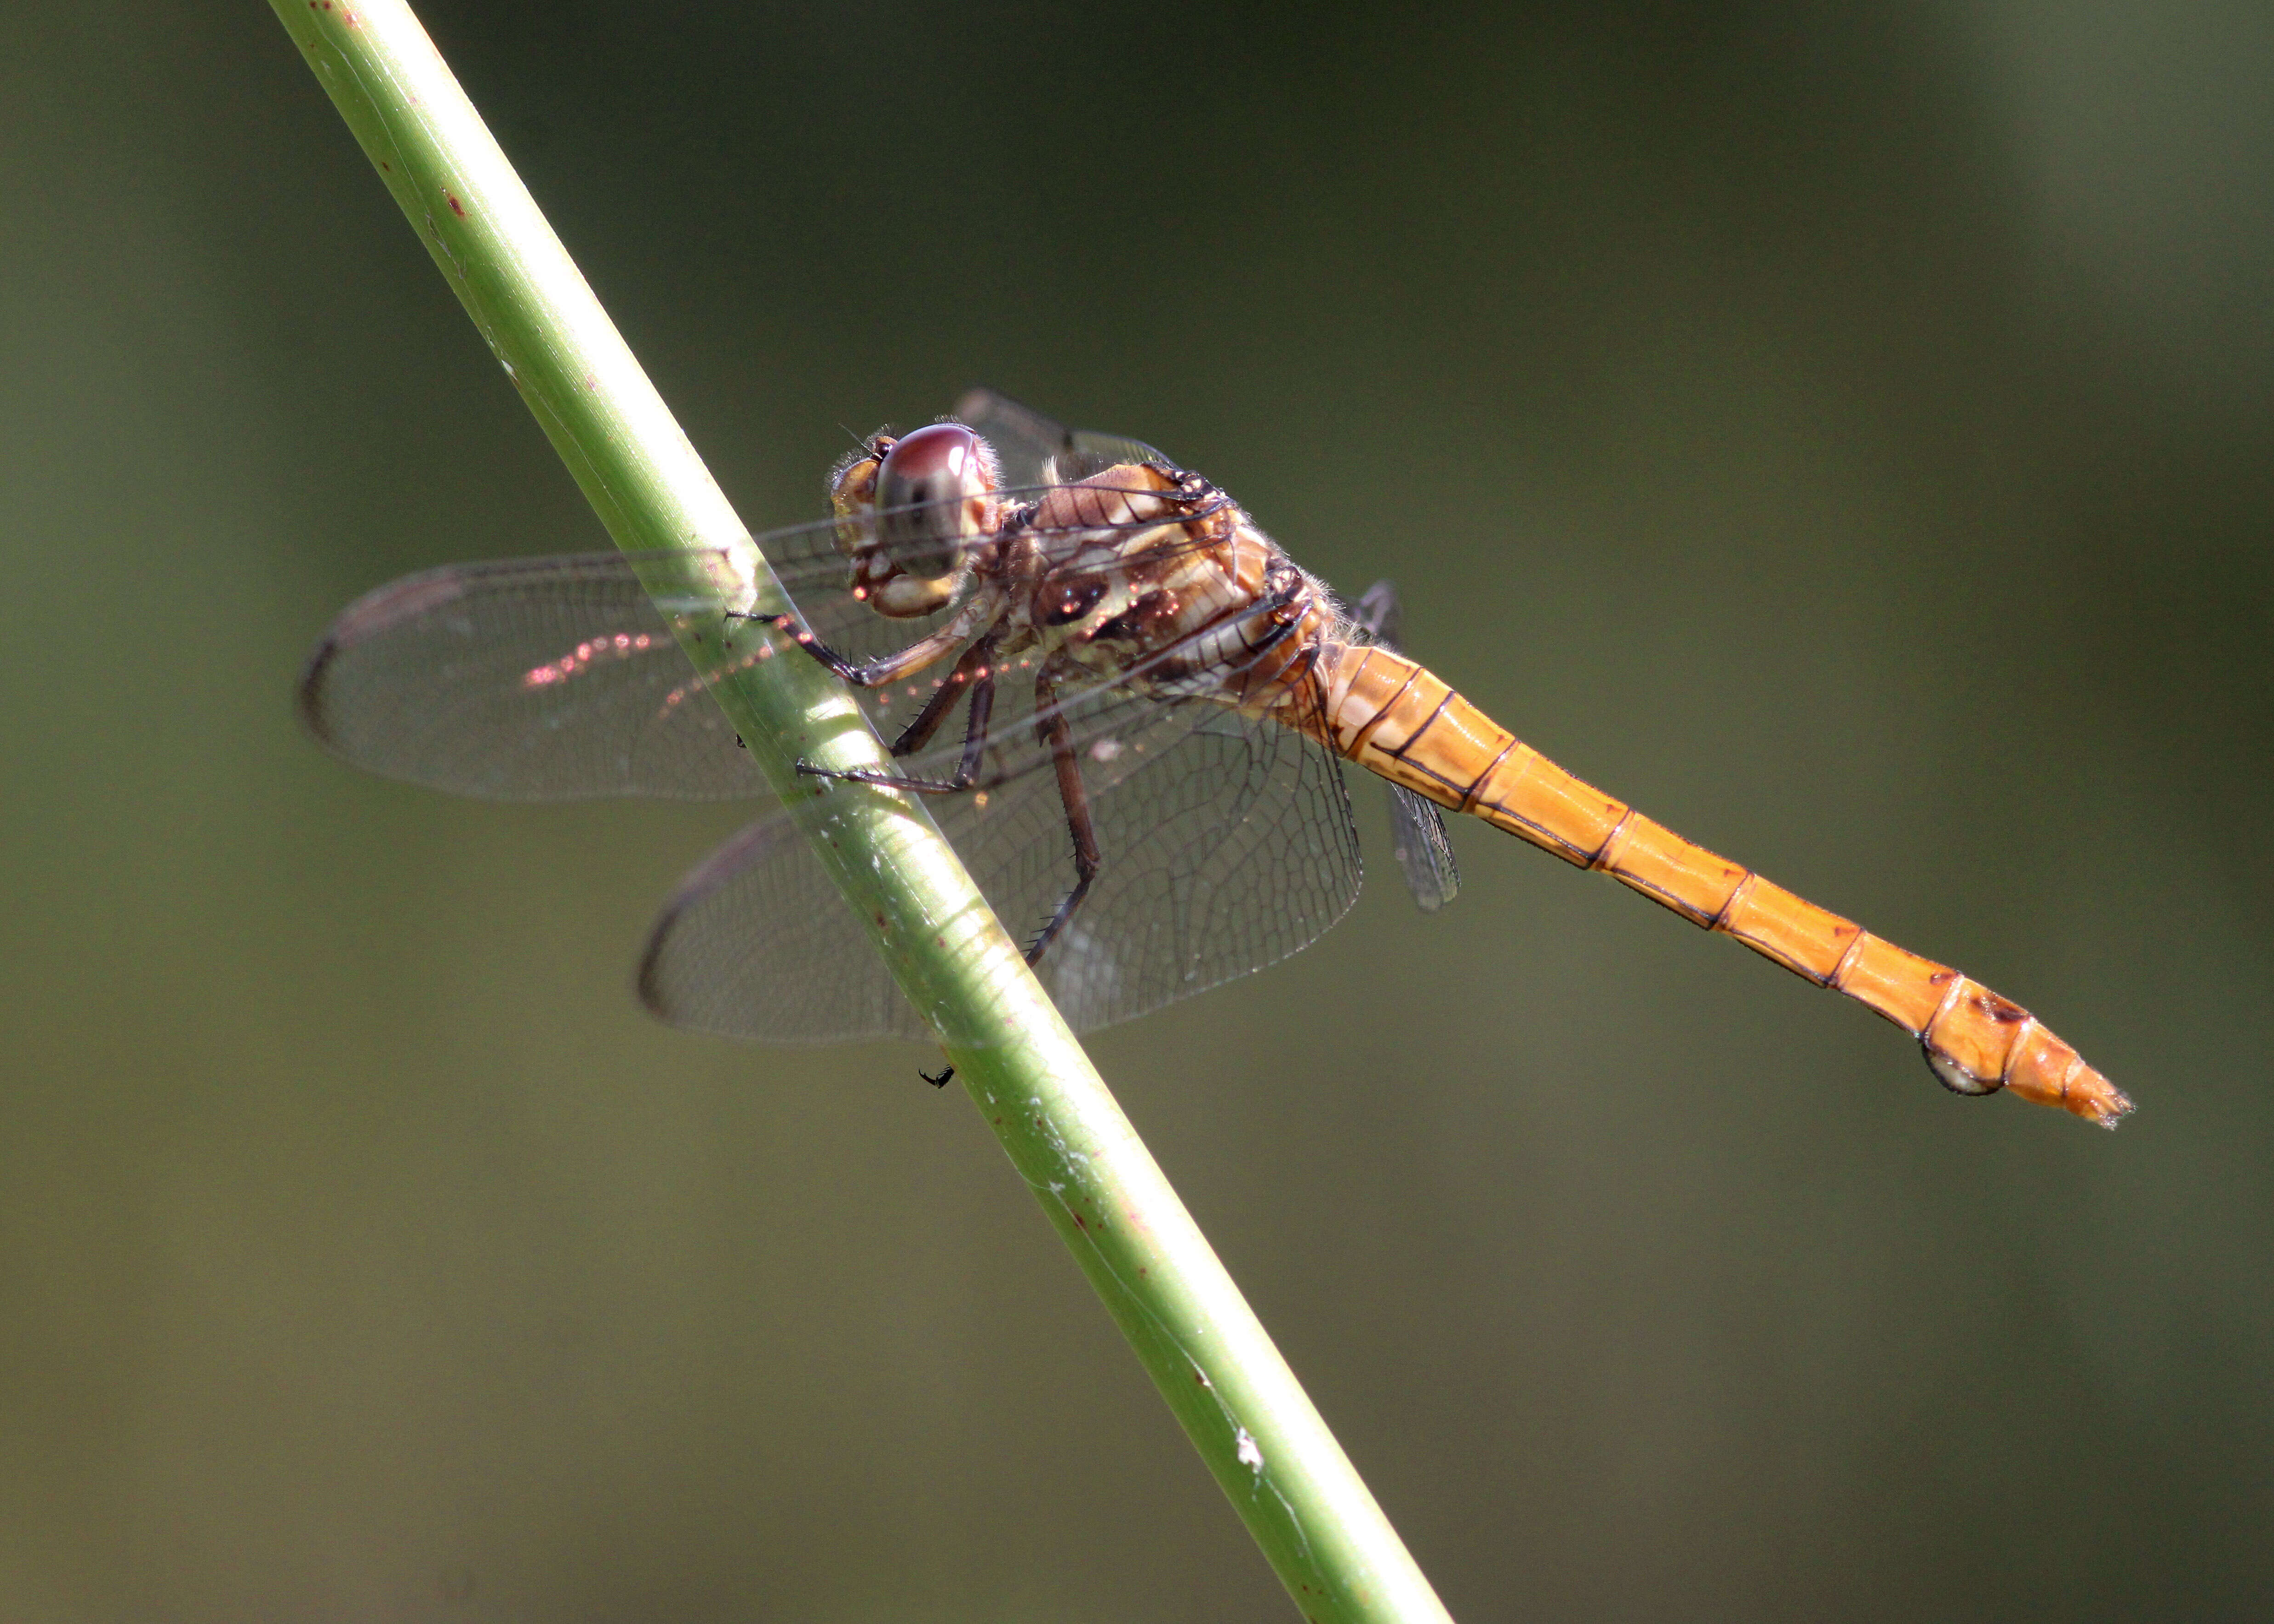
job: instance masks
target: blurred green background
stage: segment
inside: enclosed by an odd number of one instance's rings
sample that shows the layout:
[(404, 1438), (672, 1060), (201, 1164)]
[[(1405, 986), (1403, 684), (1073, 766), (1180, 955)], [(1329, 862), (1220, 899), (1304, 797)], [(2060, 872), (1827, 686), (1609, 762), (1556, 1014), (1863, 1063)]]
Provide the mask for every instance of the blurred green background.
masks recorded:
[[(1383, 8), (644, 7), (428, 0), (427, 25), (711, 464), (754, 526), (812, 518), (845, 431), (926, 420), (976, 380), (1162, 447), (1224, 483), (1306, 563), (1350, 590), (1396, 575), (1416, 651), (1520, 734), (1677, 829), (2029, 1004), (2142, 1103), (2113, 1138), (2014, 1101), (1953, 1099), (1886, 1025), (1512, 839), (1463, 828), (1464, 898), (1424, 921), (1385, 861), (1352, 918), (1290, 964), (1096, 1040), (1093, 1053), (1460, 1619), (2206, 1619), (2264, 1616), (2274, 1598), (2274, 1090), (2269, 1090), (2274, 794), (2274, 12), (2259, 4)], [(644, 1021), (628, 977), (653, 905), (741, 816), (733, 808), (463, 805), (353, 774), (297, 735), (289, 704), (299, 658), (336, 606), (395, 573), (459, 558), (601, 547), (606, 538), (264, 4), (18, 3), (0, 15), (0, 353), (4, 1048), (0, 1098), (0, 1614), (12, 1620), (1254, 1620), (1293, 1613), (962, 1095), (922, 1086), (913, 1045), (782, 1053), (684, 1036)]]

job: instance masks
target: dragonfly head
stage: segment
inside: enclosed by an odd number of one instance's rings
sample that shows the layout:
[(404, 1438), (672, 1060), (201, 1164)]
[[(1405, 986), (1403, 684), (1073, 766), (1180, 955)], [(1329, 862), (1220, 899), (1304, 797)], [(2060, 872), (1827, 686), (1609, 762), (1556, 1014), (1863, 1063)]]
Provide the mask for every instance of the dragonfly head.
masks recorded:
[(838, 545), (853, 561), (851, 588), (880, 613), (898, 619), (931, 613), (951, 602), (969, 566), (968, 550), (1000, 526), (999, 470), (994, 453), (984, 440), (964, 425), (941, 422), (896, 439), (880, 435), (837, 476), (832, 500), (838, 511)]

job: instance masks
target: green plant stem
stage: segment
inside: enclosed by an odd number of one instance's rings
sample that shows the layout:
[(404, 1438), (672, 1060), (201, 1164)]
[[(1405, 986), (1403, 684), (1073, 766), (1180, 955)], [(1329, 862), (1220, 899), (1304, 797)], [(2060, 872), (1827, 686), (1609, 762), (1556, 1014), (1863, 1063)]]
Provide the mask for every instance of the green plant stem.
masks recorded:
[(723, 661), (717, 636), (727, 609), (773, 599), (776, 589), (735, 515), (410, 11), (396, 0), (271, 0), (280, 18), (609, 531), (627, 553), (718, 548), (737, 563), (712, 582), (721, 612), (689, 654), (718, 673), (718, 698), (876, 940), (904, 991), (933, 1024), (961, 1079), (1303, 1613), (1314, 1620), (1443, 1620), (1444, 1610), (1167, 1182), (928, 816), (899, 795), (838, 783), (824, 790), (793, 770), (801, 756), (839, 767), (880, 763), (883, 752), (848, 694), (817, 664), (797, 658)]

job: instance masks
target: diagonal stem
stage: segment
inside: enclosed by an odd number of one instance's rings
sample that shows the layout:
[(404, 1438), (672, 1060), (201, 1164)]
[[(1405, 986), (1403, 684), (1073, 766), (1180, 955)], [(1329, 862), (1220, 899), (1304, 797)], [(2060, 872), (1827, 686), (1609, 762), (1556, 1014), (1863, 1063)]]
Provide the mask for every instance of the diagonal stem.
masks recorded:
[[(890, 791), (797, 775), (801, 757), (839, 771), (884, 769), (888, 759), (843, 687), (815, 661), (734, 658), (730, 622), (754, 611), (778, 612), (782, 599), (749, 536), (406, 5), (399, 0), (272, 0), (275, 10), (617, 544), (632, 555), (714, 548), (732, 561), (699, 582), (719, 608), (688, 649), (777, 792), (790, 804), (908, 996), (935, 1026), (960, 1078), (1305, 1615), (1315, 1620), (1443, 1620), (1441, 1605), (1050, 1003), (922, 809)], [(659, 558), (658, 584), (684, 589), (682, 565)]]

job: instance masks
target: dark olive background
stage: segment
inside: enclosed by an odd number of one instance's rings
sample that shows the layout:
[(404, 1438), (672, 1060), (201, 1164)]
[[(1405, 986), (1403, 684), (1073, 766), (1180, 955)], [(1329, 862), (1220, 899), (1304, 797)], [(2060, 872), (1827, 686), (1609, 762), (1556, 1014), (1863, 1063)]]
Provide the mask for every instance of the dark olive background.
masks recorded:
[[(1682, 831), (2029, 1004), (2142, 1101), (2115, 1137), (2012, 1101), (1951, 1098), (1882, 1022), (1480, 825), (1459, 831), (1466, 893), (1426, 922), (1388, 870), (1324, 943), (1270, 973), (1097, 1038), (1093, 1053), (1458, 1618), (2240, 1619), (2274, 1601), (2274, 1132), (2269, 646), (2274, 597), (2274, 13), (2255, 4), (1360, 9), (426, 4), (428, 25), (667, 398), (754, 526), (811, 518), (845, 431), (925, 420), (975, 380), (1159, 445), (1223, 481), (1305, 562), (1351, 590), (1394, 574), (1417, 650), (1519, 733)], [(915, 1046), (776, 1052), (678, 1035), (642, 1019), (627, 977), (653, 904), (738, 816), (731, 808), (476, 806), (357, 776), (297, 734), (289, 704), (298, 659), (335, 608), (392, 574), (458, 558), (599, 547), (606, 539), (268, 11), (252, 0), (104, 8), (29, 0), (0, 17), (0, 365), (4, 1041), (0, 1116), (0, 1613), (12, 1620), (1254, 1620), (1293, 1613), (961, 1094), (923, 1087)]]

